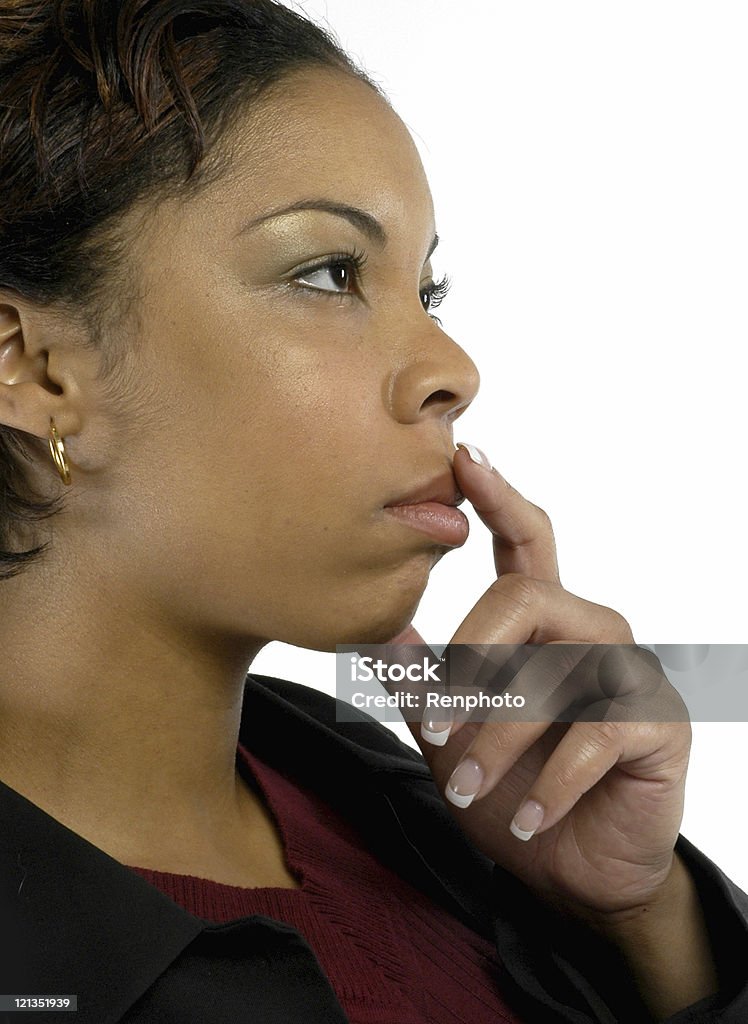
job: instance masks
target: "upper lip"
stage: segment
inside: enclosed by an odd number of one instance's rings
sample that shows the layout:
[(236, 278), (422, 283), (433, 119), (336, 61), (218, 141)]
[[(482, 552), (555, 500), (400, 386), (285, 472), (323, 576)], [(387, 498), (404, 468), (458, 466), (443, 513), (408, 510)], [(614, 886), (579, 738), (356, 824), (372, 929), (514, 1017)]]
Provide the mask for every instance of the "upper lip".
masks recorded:
[(385, 507), (416, 504), (426, 502), (435, 502), (450, 506), (457, 507), (465, 500), (463, 495), (457, 487), (454, 475), (450, 470), (412, 489), (406, 494), (386, 503)]

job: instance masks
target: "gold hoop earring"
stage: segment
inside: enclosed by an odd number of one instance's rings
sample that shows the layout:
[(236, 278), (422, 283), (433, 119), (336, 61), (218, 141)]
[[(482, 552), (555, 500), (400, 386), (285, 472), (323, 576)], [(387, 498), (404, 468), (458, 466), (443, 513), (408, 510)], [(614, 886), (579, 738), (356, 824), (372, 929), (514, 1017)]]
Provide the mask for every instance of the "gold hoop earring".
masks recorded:
[(64, 445), (64, 441), (60, 436), (55, 425), (53, 417), (50, 420), (49, 445), (52, 457), (62, 480), (64, 484), (71, 485), (71, 476)]

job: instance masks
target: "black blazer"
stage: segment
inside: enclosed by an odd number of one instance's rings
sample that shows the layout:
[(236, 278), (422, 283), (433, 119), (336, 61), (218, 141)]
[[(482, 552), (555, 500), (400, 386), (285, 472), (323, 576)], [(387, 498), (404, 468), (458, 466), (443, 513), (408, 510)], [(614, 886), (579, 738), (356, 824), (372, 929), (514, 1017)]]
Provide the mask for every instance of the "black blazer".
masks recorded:
[[(51, 1012), (0, 1013), (0, 1022), (71, 1020), (79, 1024), (290, 1024), (345, 1024), (346, 1017), (311, 948), (295, 928), (258, 914), (220, 925), (193, 916), (133, 872), (0, 781), (0, 995), (77, 995), (78, 1011), (70, 1019)], [(582, 928), (562, 920), (523, 885), (471, 846), (447, 808), (421, 755), (364, 712), (354, 712), (355, 721), (336, 722), (336, 700), (314, 689), (270, 676), (249, 674), (246, 681), (240, 740), (246, 747), (320, 795), (362, 832), (372, 852), (409, 882), (497, 945), (500, 992), (528, 1024), (645, 1024), (649, 1019), (615, 952)], [(697, 882), (722, 977), (720, 992), (671, 1017), (667, 1024), (748, 1024), (748, 897), (682, 835), (675, 846)]]

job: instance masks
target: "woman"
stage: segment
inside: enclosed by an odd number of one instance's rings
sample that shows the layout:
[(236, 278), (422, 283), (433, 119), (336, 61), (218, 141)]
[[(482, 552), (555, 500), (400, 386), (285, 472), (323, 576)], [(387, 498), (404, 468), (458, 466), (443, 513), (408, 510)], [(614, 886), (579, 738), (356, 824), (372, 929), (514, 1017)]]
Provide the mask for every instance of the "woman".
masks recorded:
[(493, 533), (497, 579), (451, 638), (454, 645), (571, 641), (632, 645), (623, 616), (562, 589), (548, 516), (504, 482), (475, 444), (454, 449), (453, 424), (478, 392), (478, 370), (434, 318), (446, 283), (433, 281), (430, 259), (438, 239), (429, 188), (411, 137), (380, 91), (321, 30), (271, 0), (4, 2), (0, 6), (0, 180), (0, 444), (2, 555), (0, 794), (4, 957), (0, 989), (36, 1012), (58, 1009), (38, 999), (75, 996), (81, 1021), (392, 1020), (549, 1021), (744, 1020), (748, 1009), (744, 971), (733, 959), (746, 945), (748, 898), (678, 833), (690, 737), (687, 721), (580, 722), (514, 731), (499, 723), (417, 731), (423, 759), (363, 713), (353, 723), (337, 723), (335, 702), (308, 688), (246, 671), (271, 639), (327, 652), (339, 645), (421, 641), (409, 625), (436, 561), (465, 538), (457, 512), (441, 510), (452, 531), (425, 530), (393, 505), (433, 498), (448, 506), (464, 495)]

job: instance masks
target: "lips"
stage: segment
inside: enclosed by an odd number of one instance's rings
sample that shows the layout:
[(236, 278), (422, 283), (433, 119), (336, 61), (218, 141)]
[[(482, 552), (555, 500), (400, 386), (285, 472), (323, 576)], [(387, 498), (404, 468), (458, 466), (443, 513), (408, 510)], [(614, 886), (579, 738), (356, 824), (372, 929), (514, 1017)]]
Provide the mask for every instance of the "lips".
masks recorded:
[(408, 492), (386, 503), (385, 507), (392, 507), (430, 503), (436, 503), (453, 507), (459, 506), (465, 499), (456, 484), (455, 478), (452, 472), (448, 471), (412, 489)]
[(469, 523), (464, 513), (456, 507), (465, 500), (456, 483), (455, 477), (451, 471), (447, 471), (400, 495), (385, 505), (384, 512), (387, 519), (397, 524), (399, 530), (404, 528), (429, 537), (431, 541), (445, 547), (458, 547), (465, 543), (469, 532)]

